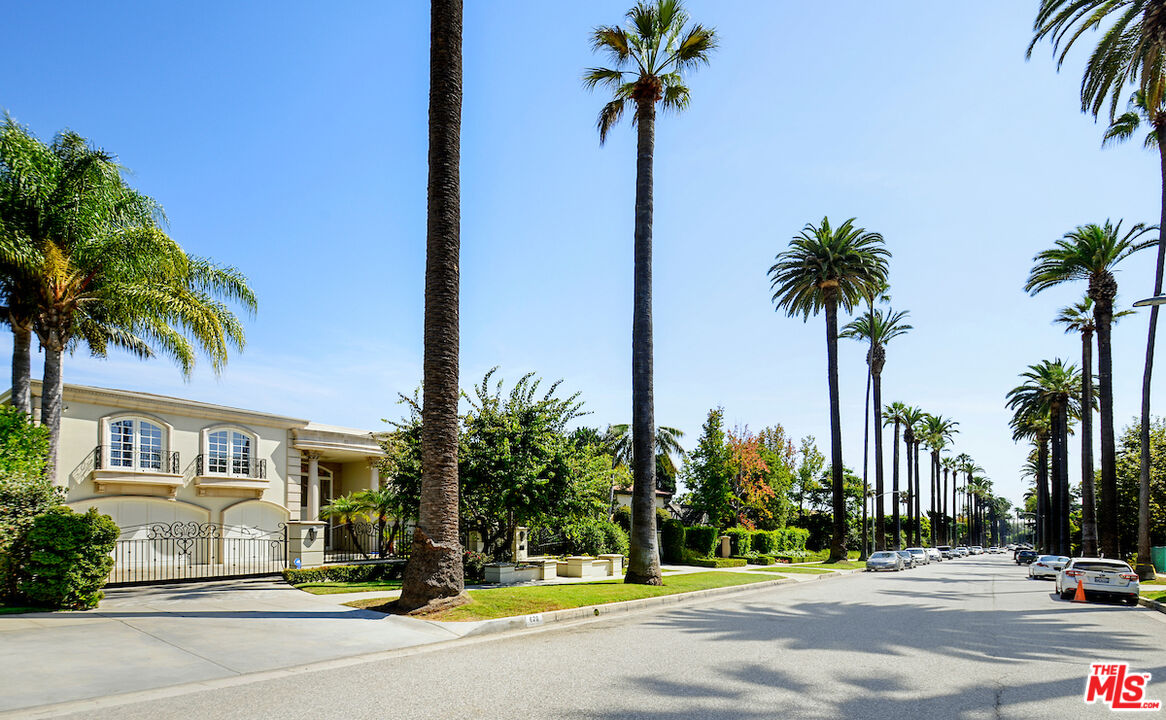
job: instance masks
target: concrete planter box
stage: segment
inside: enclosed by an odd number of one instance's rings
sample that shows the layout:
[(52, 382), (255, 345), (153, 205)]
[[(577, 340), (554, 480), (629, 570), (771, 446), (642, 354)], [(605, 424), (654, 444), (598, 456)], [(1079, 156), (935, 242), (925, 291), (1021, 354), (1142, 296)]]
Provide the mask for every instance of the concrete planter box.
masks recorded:
[(558, 576), (556, 560), (537, 560), (521, 564), (509, 563), (492, 563), (485, 565), (485, 582), (504, 584), (553, 579)]

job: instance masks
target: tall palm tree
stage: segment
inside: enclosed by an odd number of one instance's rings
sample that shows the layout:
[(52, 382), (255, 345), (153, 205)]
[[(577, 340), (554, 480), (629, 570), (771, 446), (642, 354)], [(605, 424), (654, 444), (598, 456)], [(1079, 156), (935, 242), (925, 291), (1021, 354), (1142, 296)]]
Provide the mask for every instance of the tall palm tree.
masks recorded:
[(590, 89), (601, 86), (610, 90), (614, 98), (602, 107), (597, 123), (601, 144), (629, 107), (633, 108), (633, 123), (637, 128), (637, 165), (634, 244), (634, 303), (632, 341), (633, 522), (626, 582), (659, 585), (662, 581), (656, 542), (654, 502), (655, 492), (652, 300), (653, 166), (657, 102), (666, 111), (683, 111), (690, 103), (690, 90), (684, 83), (684, 75), (707, 63), (718, 42), (714, 30), (696, 23), (688, 25), (689, 17), (680, 0), (658, 0), (638, 3), (626, 15), (626, 27), (600, 25), (592, 34), (592, 50), (605, 54), (613, 66), (587, 69), (583, 84)]
[[(1166, 150), (1158, 140), (1166, 131), (1166, 5), (1160, 0), (1042, 0), (1034, 26), (1035, 33), (1029, 51), (1044, 37), (1051, 38), (1055, 52), (1059, 52), (1058, 67), (1077, 40), (1090, 28), (1097, 29), (1105, 22), (1108, 26), (1087, 62), (1081, 88), (1081, 108), (1096, 118), (1102, 113), (1108, 99), (1110, 125), (1105, 137), (1106, 142), (1128, 140), (1143, 117), (1152, 128), (1145, 145), (1158, 148), (1161, 192), (1159, 228), (1166, 228)], [(1150, 313), (1143, 379), (1140, 434), (1141, 449), (1139, 499), (1138, 572), (1144, 579), (1153, 577), (1154, 571), (1148, 560), (1150, 550), (1149, 521), (1150, 456), (1149, 449), (1150, 395), (1154, 349), (1159, 308), (1153, 305)], [(1164, 267), (1166, 263), (1166, 243), (1159, 243), (1155, 265), (1154, 296), (1162, 295)], [(1137, 88), (1129, 111), (1120, 118), (1116, 117), (1120, 99), (1131, 85)], [(1104, 551), (1117, 552), (1117, 539), (1112, 537), (1107, 548), (1104, 528), (1101, 541)], [(1103, 439), (1103, 512), (1106, 483)]]
[(421, 441), (422, 473), (419, 512), (397, 607), (406, 612), (465, 601), (462, 550), (459, 539), (458, 412), (460, 201), (460, 138), (462, 95), (462, 0), (431, 0), (430, 83), (428, 118), (428, 163), (423, 380), (422, 435)]
[[(1082, 556), (1095, 557), (1098, 551), (1098, 543), (1096, 517), (1096, 495), (1094, 485), (1094, 462), (1092, 438), (1093, 434), (1092, 409), (1097, 403), (1093, 392), (1093, 339), (1095, 328), (1093, 313), (1093, 301), (1086, 296), (1082, 301), (1062, 308), (1054, 321), (1065, 326), (1065, 333), (1080, 333), (1082, 341), (1082, 387), (1080, 401), (1082, 409), (1081, 493), (1082, 507), (1081, 525), (1082, 531)], [(1119, 318), (1133, 314), (1129, 309), (1113, 313), (1112, 320), (1116, 323)]]
[(1009, 409), (1023, 413), (1039, 410), (1047, 413), (1051, 423), (1052, 467), (1053, 471), (1051, 501), (1053, 525), (1052, 539), (1057, 553), (1068, 556), (1070, 547), (1069, 496), (1067, 442), (1070, 418), (1080, 415), (1079, 403), (1081, 376), (1075, 366), (1058, 359), (1031, 365), (1021, 376), (1026, 382), (1007, 393)]
[(925, 413), (920, 407), (908, 406), (903, 414), (904, 430), (903, 437), (907, 450), (906, 464), (907, 468), (907, 506), (908, 528), (908, 544), (917, 545), (921, 543), (920, 515), (919, 510), (920, 482), (918, 451), (921, 440), (922, 423)]
[[(165, 219), (158, 203), (126, 185), (114, 156), (95, 148), (75, 133), (61, 132), (49, 147), (8, 117), (0, 129), (0, 281), (8, 301), (9, 320), (17, 340), (13, 362), (15, 393), (25, 395), (29, 381), (28, 349), (19, 336), (29, 324), (46, 352), (40, 421), (49, 429), (48, 474), (54, 476), (59, 445), (64, 353), (82, 343), (100, 357), (112, 344), (145, 358), (161, 352), (177, 361), (185, 375), (194, 369), (196, 344), (208, 355), (216, 373), (226, 363), (229, 347), (243, 348), (244, 334), (240, 321), (219, 298), (237, 301), (253, 312), (256, 299), (242, 273), (187, 254), (161, 229)], [(23, 411), (27, 401), (22, 397), (17, 402)]]
[(958, 467), (955, 457), (948, 457), (942, 458), (941, 463), (943, 471), (942, 513), (945, 519), (946, 529), (944, 537), (944, 544), (955, 545), (955, 502), (953, 497), (950, 516), (948, 512), (948, 496), (947, 492), (949, 473), (952, 481), (951, 485), (954, 496), (955, 488), (955, 472)]
[(845, 560), (846, 511), (844, 490), (837, 352), (839, 307), (849, 313), (862, 300), (886, 282), (888, 253), (880, 235), (855, 226), (853, 217), (834, 229), (825, 216), (819, 225), (808, 224), (792, 241), (788, 249), (778, 255), (768, 272), (773, 292), (772, 301), (789, 316), (802, 315), (804, 320), (824, 309), (826, 321), (828, 378), (831, 424), (831, 456), (833, 495), (833, 533), (830, 556), (832, 561)]
[[(1138, 561), (1136, 570), (1143, 580), (1153, 579), (1156, 573), (1151, 563), (1145, 560), (1150, 554), (1149, 520), (1150, 469), (1151, 463), (1150, 441), (1151, 385), (1157, 322), (1159, 305), (1151, 305), (1143, 376), (1139, 435), (1140, 439), (1140, 471), (1138, 513)], [(1120, 142), (1132, 137), (1145, 117), (1151, 127), (1144, 142), (1145, 148), (1158, 148), (1163, 179), (1162, 223), (1166, 223), (1166, 152), (1159, 143), (1159, 134), (1166, 130), (1166, 110), (1159, 95), (1157, 110), (1152, 113), (1145, 93), (1139, 89), (1131, 98), (1127, 112), (1113, 120), (1105, 135), (1103, 143)], [(1163, 257), (1166, 252), (1166, 244), (1159, 242), (1155, 275), (1154, 296), (1161, 296), (1163, 283)]]
[[(959, 499), (959, 493), (963, 492), (959, 483), (957, 474), (961, 472), (969, 472), (967, 468), (975, 468), (976, 466), (974, 461), (970, 455), (966, 453), (961, 453), (953, 459), (952, 503), (952, 510), (953, 524), (956, 523), (956, 516), (958, 515)], [(953, 542), (959, 539), (953, 537)], [(965, 515), (965, 523), (967, 519)]]
[(877, 550), (886, 550), (885, 519), (883, 505), (884, 483), (882, 436), (881, 374), (886, 360), (886, 346), (889, 341), (907, 333), (913, 327), (905, 322), (909, 311), (894, 312), (890, 307), (886, 312), (869, 304), (867, 314), (854, 319), (843, 328), (841, 337), (866, 341), (871, 345), (867, 354), (868, 376), (873, 389), (874, 407), (875, 463), (875, 492), (876, 496), (875, 517), (876, 534), (875, 543)]
[(926, 414), (923, 420), (924, 430), (924, 440), (927, 444), (931, 454), (930, 472), (932, 480), (932, 491), (931, 496), (932, 516), (931, 539), (933, 545), (938, 543), (943, 523), (941, 501), (946, 492), (945, 488), (941, 493), (939, 486), (940, 464), (940, 455), (943, 450), (951, 441), (957, 430), (958, 422), (940, 415)]
[(1052, 425), (1049, 410), (1043, 399), (1026, 395), (1024, 405), (1016, 404), (1010, 425), (1013, 429), (1013, 441), (1028, 440), (1033, 443), (1036, 453), (1036, 471), (1034, 475), (1037, 491), (1037, 521), (1036, 533), (1039, 546), (1047, 552), (1051, 552), (1049, 487), (1048, 480), (1049, 454), (1049, 439)]
[(899, 486), (899, 447), (900, 429), (905, 423), (904, 414), (909, 408), (901, 402), (894, 402), (886, 407), (883, 416), (883, 425), (890, 424), (894, 425), (893, 440), (892, 481), (894, 539), (895, 550), (902, 550), (902, 525), (900, 507), (902, 502)]
[(1157, 242), (1139, 240), (1150, 229), (1138, 223), (1123, 235), (1120, 222), (1114, 225), (1107, 221), (1104, 225), (1091, 224), (1079, 227), (1056, 242), (1053, 248), (1042, 251), (1036, 255), (1025, 289), (1034, 295), (1046, 289), (1075, 280), (1088, 280), (1088, 296), (1094, 301), (1094, 321), (1098, 344), (1101, 457), (1101, 473), (1100, 514), (1098, 529), (1101, 552), (1109, 557), (1119, 557), (1116, 461), (1113, 408), (1111, 333), (1114, 300), (1117, 293), (1117, 283), (1113, 273), (1114, 267), (1128, 256)]

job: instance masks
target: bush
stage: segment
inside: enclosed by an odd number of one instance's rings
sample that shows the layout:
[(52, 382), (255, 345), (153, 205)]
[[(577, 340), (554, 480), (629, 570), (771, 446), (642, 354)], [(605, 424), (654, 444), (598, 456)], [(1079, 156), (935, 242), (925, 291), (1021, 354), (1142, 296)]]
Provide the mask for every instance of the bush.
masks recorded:
[(627, 554), (629, 547), (628, 535), (617, 524), (607, 521), (588, 520), (577, 522), (564, 528), (568, 552), (578, 555), (597, 556), (603, 554)]
[(679, 563), (683, 561), (683, 551), (685, 547), (685, 529), (682, 522), (674, 519), (670, 519), (662, 525), (662, 553), (664, 562), (671, 563)]
[(766, 531), (760, 530), (753, 533), (751, 540), (751, 545), (753, 550), (762, 555), (767, 555), (773, 552), (776, 544), (774, 535), (777, 531)]
[(332, 582), (368, 582), (397, 579), (402, 576), (405, 563), (399, 561), (387, 563), (376, 563), (345, 565), (332, 565), (300, 569), (290, 568), (283, 570), (283, 577), (289, 584), (296, 585), (307, 583)]
[(625, 532), (630, 534), (631, 524), (631, 511), (630, 507), (624, 506), (620, 506), (615, 511), (612, 518), (613, 522), (620, 526)]
[(485, 564), (489, 561), (489, 557), (483, 553), (471, 551), (467, 551), (463, 553), (463, 574), (465, 581), (479, 583), (484, 582), (484, 570)]
[(747, 560), (743, 558), (733, 558), (692, 558), (688, 564), (704, 567), (714, 568), (735, 567), (742, 567), (747, 564)]
[(756, 565), (764, 565), (766, 566), (774, 564), (776, 562), (774, 558), (767, 555), (760, 555), (748, 558), (748, 563)]
[(706, 557), (713, 554), (719, 535), (718, 530), (714, 527), (700, 525), (696, 525), (685, 529), (685, 546), (701, 556)]
[(36, 517), (21, 541), (22, 558), (18, 590), (22, 595), (38, 605), (57, 608), (80, 609), (95, 607), (103, 596), (101, 589), (107, 580), (114, 561), (111, 555), (121, 531), (109, 516), (99, 514), (95, 507), (81, 515), (65, 507), (55, 507)]
[(751, 537), (754, 531), (741, 527), (736, 527), (727, 530), (723, 533), (730, 538), (730, 554), (734, 556), (742, 556), (750, 552), (751, 548)]

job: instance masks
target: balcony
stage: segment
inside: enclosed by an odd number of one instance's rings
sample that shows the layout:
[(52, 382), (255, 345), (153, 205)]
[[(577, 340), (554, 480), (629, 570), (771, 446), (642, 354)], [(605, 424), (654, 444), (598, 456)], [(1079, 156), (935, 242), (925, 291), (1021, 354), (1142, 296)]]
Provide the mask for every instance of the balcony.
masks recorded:
[(155, 494), (163, 494), (170, 498), (176, 497), (177, 489), (184, 484), (181, 466), (180, 453), (176, 451), (169, 452), (133, 450), (128, 453), (119, 447), (115, 449), (109, 445), (97, 445), (94, 451), (94, 468), (91, 475), (97, 493), (124, 492)]
[(212, 469), (209, 458), (201, 454), (196, 457), (195, 466), (195, 485), (199, 495), (218, 495), (260, 498), (269, 485), (265, 459), (243, 461), (231, 459), (226, 462), (227, 472)]

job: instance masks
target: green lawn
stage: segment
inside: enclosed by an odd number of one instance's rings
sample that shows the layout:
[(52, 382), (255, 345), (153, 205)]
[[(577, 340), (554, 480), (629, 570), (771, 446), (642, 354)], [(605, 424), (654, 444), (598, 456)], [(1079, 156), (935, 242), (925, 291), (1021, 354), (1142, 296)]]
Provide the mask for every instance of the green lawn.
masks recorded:
[(1161, 602), (1166, 602), (1166, 591), (1156, 590), (1147, 592), (1144, 588), (1140, 593), (1141, 597), (1143, 597)]
[(781, 573), (786, 574), (827, 574), (831, 571), (815, 567), (791, 566), (785, 566), (779, 565), (760, 567), (754, 567), (753, 570), (765, 572)]
[(295, 585), (296, 588), (315, 595), (323, 595), (375, 591), (384, 591), (399, 590), (401, 586), (401, 580), (384, 580), (382, 581), (350, 582), (335, 582), (329, 581), (325, 582), (303, 583)]
[[(472, 602), (459, 607), (426, 616), (426, 619), (445, 621), (470, 621), (522, 615), (688, 592), (706, 589), (764, 582), (770, 578), (747, 573), (707, 572), (676, 575), (666, 578), (662, 586), (625, 584), (621, 580), (541, 586), (481, 589), (468, 591)], [(346, 603), (354, 607), (375, 609), (384, 604), (384, 598)]]
[(865, 569), (865, 563), (861, 562), (856, 562), (847, 560), (834, 563), (818, 563), (808, 566), (804, 566), (802, 567), (823, 568), (833, 570), (860, 569)]

